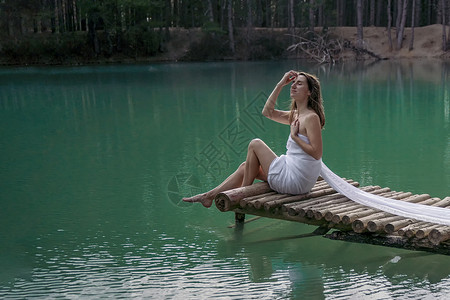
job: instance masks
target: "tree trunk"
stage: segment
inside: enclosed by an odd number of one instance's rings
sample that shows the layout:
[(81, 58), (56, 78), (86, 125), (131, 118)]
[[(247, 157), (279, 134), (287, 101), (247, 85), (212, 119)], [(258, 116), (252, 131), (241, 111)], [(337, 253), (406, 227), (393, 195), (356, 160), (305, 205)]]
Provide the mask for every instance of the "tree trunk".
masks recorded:
[(416, 5), (415, 22), (415, 26), (421, 26), (421, 19), (423, 6), (422, 1), (416, 1)]
[(392, 14), (391, 13), (391, 0), (388, 0), (387, 12), (388, 16), (388, 24), (387, 31), (389, 46), (389, 51), (392, 51), (393, 49), (392, 39), (391, 34)]
[(441, 8), (442, 14), (441, 12), (442, 28), (442, 50), (445, 52), (447, 49), (446, 30), (446, 9), (445, 0), (441, 0)]
[(288, 28), (291, 29), (294, 27), (294, 0), (288, 0)]
[(264, 17), (266, 25), (266, 27), (274, 27), (272, 26), (271, 17), (271, 9), (270, 4), (267, 0), (265, 3), (265, 13)]
[(230, 47), (231, 52), (234, 54), (235, 52), (235, 46), (233, 30), (233, 10), (232, 6), (233, 0), (229, 0), (227, 1), (228, 13), (228, 17), (227, 15), (228, 23), (228, 32)]
[(427, 14), (427, 24), (431, 24), (432, 21), (431, 18), (433, 6), (433, 2), (432, 1), (428, 1)]
[(309, 30), (312, 34), (314, 31), (315, 23), (314, 16), (314, 12), (315, 0), (310, 0), (309, 13)]
[(357, 47), (361, 49), (362, 47), (363, 49), (363, 15), (362, 0), (357, 0)]
[(326, 27), (323, 16), (324, 16), (324, 5), (325, 4), (321, 3), (318, 8), (318, 20), (317, 24), (318, 26), (323, 28)]
[[(73, 31), (77, 31), (78, 20), (77, 19), (77, 11), (76, 0), (74, 0), (72, 1), (73, 13)], [(81, 28), (80, 29), (81, 31)]]
[(415, 20), (415, 16), (416, 0), (412, 0), (412, 10), (411, 17), (412, 15), (411, 24), (411, 36), (409, 48), (409, 51), (411, 51), (413, 50), (414, 38), (414, 34)]
[(291, 36), (290, 40), (292, 45), (294, 42), (295, 28), (294, 9), (294, 0), (288, 0), (288, 27), (289, 33)]
[[(447, 43), (449, 43), (450, 41), (450, 31), (449, 29), (447, 39)], [(450, 16), (447, 16), (447, 21), (449, 28), (450, 26)]]
[(339, 18), (340, 10), (340, 0), (337, 0), (336, 3), (336, 26), (340, 26)]
[(165, 23), (164, 29), (164, 33), (165, 34), (161, 35), (161, 40), (160, 47), (164, 52), (167, 51), (166, 44), (170, 39), (170, 28), (172, 24), (172, 14), (173, 16), (172, 5), (171, 0), (166, 0), (166, 2), (163, 19), (164, 25)]
[(88, 23), (88, 34), (90, 38), (95, 55), (98, 56), (100, 53), (100, 46), (98, 38), (96, 31), (96, 22), (91, 18), (89, 18)]
[(401, 18), (400, 27), (401, 28), (397, 29), (397, 50), (400, 50), (402, 47), (404, 32), (404, 30), (406, 22), (407, 12), (407, 8), (408, 0), (403, 0), (403, 4)]
[(58, 1), (56, 0), (54, 0), (55, 7), (54, 8), (55, 27), (55, 33), (59, 33), (60, 32), (59, 17)]
[[(212, 0), (208, 0), (208, 1), (207, 5), (208, 3), (207, 13), (209, 22), (213, 23), (214, 21), (213, 8), (212, 4)], [(170, 5), (170, 1), (169, 0), (168, 5)]]
[(398, 39), (399, 30), (401, 21), (402, 5), (403, 0), (397, 0), (396, 14), (396, 18), (395, 22), (396, 26), (396, 39)]
[(346, 0), (338, 0), (337, 3), (337, 26), (344, 26), (345, 24), (344, 20), (345, 20), (346, 15), (345, 12), (346, 4)]
[(253, 25), (253, 15), (252, 4), (252, 0), (247, 0), (247, 26), (249, 30)]
[(379, 0), (377, 2), (376, 15), (375, 26), (379, 27), (380, 25), (381, 27), (381, 15), (383, 7), (383, 2), (385, 1)]
[(375, 4), (376, 0), (370, 0), (370, 13), (369, 22), (369, 26), (374, 26), (375, 24), (375, 6), (376, 8)]
[(62, 0), (62, 8), (61, 6), (62, 14), (62, 18), (63, 24), (62, 29), (63, 27), (63, 32), (67, 31), (66, 13), (66, 7), (67, 9), (66, 2), (68, 0)]

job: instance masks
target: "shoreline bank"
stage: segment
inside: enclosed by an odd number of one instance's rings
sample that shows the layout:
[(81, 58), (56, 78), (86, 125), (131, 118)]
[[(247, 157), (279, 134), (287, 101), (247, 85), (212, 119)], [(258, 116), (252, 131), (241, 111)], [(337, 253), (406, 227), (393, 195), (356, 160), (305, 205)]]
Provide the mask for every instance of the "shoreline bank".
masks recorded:
[[(58, 59), (43, 55), (36, 55), (31, 51), (25, 57), (18, 56), (13, 52), (0, 58), (0, 66), (6, 67), (11, 66), (80, 66), (97, 65), (153, 63), (227, 61), (254, 61), (294, 59), (308, 59), (308, 55), (300, 50), (288, 51), (287, 48), (299, 41), (292, 38), (286, 28), (253, 28), (250, 32), (245, 28), (238, 29), (236, 33), (236, 52), (232, 54), (224, 47), (223, 36), (204, 32), (199, 28), (188, 29), (178, 28), (170, 28), (170, 40), (160, 46), (161, 51), (152, 56), (137, 55), (133, 57), (122, 53), (115, 53), (111, 55), (100, 55), (94, 56), (84, 53), (77, 56), (64, 53), (58, 53)], [(442, 47), (442, 25), (437, 24), (414, 28), (414, 40), (413, 49), (409, 51), (411, 36), (411, 28), (405, 28), (405, 34), (402, 48), (398, 50), (389, 50), (388, 33), (386, 27), (364, 27), (363, 35), (364, 41), (364, 48), (382, 59), (396, 60), (413, 59), (435, 59), (445, 61), (450, 60), (450, 51), (443, 52)], [(328, 32), (330, 38), (356, 45), (357, 36), (356, 27), (329, 27)], [(338, 54), (336, 61), (362, 60), (373, 61), (373, 57), (360, 55), (346, 48)], [(323, 32), (323, 28), (318, 27), (314, 30), (319, 34)], [(395, 40), (395, 27), (391, 32), (392, 39)]]

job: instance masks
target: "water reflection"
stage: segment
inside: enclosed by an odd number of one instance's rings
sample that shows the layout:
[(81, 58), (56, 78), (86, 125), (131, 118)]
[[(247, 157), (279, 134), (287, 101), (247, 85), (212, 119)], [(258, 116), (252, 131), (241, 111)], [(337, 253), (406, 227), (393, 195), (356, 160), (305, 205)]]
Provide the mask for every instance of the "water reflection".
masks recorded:
[[(273, 221), (256, 221), (252, 224), (247, 224), (243, 234), (239, 238), (223, 241), (218, 248), (223, 250), (218, 254), (222, 257), (243, 256), (249, 262), (250, 270), (249, 278), (254, 282), (276, 282), (280, 271), (288, 274), (282, 280), (289, 280), (291, 288), (291, 297), (297, 299), (312, 297), (355, 298), (369, 296), (378, 299), (390, 299), (409, 293), (415, 297), (427, 296), (430, 285), (435, 286), (434, 290), (446, 289), (446, 285), (449, 281), (450, 267), (450, 262), (446, 256), (376, 246), (355, 244), (342, 242), (331, 242), (321, 237), (311, 237), (292, 239), (288, 234), (292, 232), (306, 232), (314, 230), (313, 226), (286, 225)], [(272, 242), (267, 240), (266, 236), (287, 237), (286, 241), (276, 238)]]

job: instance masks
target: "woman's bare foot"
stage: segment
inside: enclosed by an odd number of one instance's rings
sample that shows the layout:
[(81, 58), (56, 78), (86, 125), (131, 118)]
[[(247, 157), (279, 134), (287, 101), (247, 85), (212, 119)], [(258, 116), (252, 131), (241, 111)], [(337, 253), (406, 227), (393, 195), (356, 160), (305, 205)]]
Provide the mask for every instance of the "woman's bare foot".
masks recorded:
[(212, 204), (215, 197), (216, 196), (209, 194), (211, 193), (203, 193), (190, 197), (185, 198), (181, 199), (185, 202), (189, 202), (191, 203), (200, 202), (204, 207), (208, 208), (211, 207)]

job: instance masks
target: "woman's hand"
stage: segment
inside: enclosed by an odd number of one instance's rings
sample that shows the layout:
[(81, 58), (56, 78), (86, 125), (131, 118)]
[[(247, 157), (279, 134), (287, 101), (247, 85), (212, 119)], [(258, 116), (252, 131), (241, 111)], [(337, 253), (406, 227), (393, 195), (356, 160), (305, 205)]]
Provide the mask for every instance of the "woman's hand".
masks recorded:
[(296, 119), (291, 123), (290, 127), (291, 131), (291, 137), (296, 137), (298, 135), (299, 131), (300, 123), (298, 119)]
[(287, 72), (286, 72), (283, 77), (278, 84), (279, 85), (284, 86), (288, 84), (294, 80), (296, 77), (297, 79), (298, 73), (296, 72), (291, 70)]

